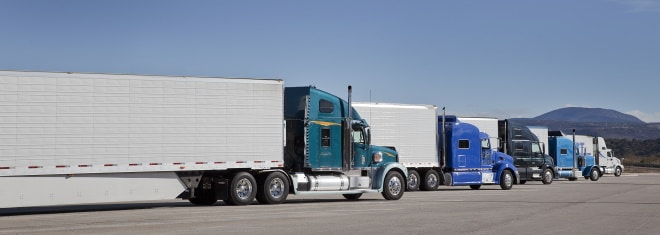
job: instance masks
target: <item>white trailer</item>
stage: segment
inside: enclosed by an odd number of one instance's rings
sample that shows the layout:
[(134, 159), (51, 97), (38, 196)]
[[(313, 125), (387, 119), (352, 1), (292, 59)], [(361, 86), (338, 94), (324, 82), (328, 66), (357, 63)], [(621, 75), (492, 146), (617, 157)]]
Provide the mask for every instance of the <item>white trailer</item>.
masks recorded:
[(491, 143), (491, 147), (493, 151), (498, 151), (500, 142), (498, 138), (499, 134), (498, 133), (498, 119), (489, 117), (456, 117), (461, 122), (468, 123), (476, 126), (479, 130), (488, 134)]
[[(406, 174), (405, 168), (397, 162), (397, 153), (390, 149), (365, 144), (369, 141), (368, 124), (350, 118), (351, 112), (340, 112), (338, 107), (346, 107), (346, 101), (313, 87), (283, 87), (283, 80), (96, 74), (0, 71), (0, 188), (0, 208), (152, 200), (181, 198), (200, 205), (210, 205), (221, 199), (230, 205), (246, 205), (257, 199), (260, 203), (273, 204), (282, 203), (290, 192), (297, 194), (340, 194), (348, 199), (357, 200), (362, 193), (379, 192), (388, 200), (397, 200), (402, 196)], [(355, 158), (356, 151), (362, 161), (350, 161)]]
[(435, 190), (438, 186), (440, 182), (439, 169), (440, 166), (437, 146), (438, 136), (438, 124), (437, 107), (432, 105), (391, 104), (387, 103), (372, 103), (354, 102), (353, 106), (371, 126), (372, 138), (372, 144), (384, 146), (390, 146), (395, 148), (399, 154), (399, 162), (405, 166), (408, 170), (408, 182), (407, 189), (412, 192), (419, 189), (426, 190)]
[(0, 71), (0, 204), (0, 208), (51, 205), (166, 199), (176, 198), (188, 188), (196, 188), (203, 171), (239, 169), (265, 169), (282, 166), (283, 162), (283, 101), (283, 80), (271, 80), (94, 74)]
[(549, 142), (548, 144), (549, 137), (548, 128), (544, 126), (527, 126), (530, 131), (538, 137), (539, 141), (543, 146), (540, 147), (544, 148), (544, 152), (545, 154), (549, 154)]

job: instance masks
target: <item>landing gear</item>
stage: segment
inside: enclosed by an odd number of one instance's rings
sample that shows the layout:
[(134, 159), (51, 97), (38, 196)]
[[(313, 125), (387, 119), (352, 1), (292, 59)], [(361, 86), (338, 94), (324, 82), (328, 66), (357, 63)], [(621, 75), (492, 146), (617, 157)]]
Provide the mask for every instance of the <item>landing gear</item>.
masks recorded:
[(217, 199), (214, 188), (214, 181), (212, 177), (203, 177), (199, 185), (194, 192), (195, 193), (194, 197), (188, 199), (192, 204), (197, 205), (212, 205), (216, 203), (218, 199)]

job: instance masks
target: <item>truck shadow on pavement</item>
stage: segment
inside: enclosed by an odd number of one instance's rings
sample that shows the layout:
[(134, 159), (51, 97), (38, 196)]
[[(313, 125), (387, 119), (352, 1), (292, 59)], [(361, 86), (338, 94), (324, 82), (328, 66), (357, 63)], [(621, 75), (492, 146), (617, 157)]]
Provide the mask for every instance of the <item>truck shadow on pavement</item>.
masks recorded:
[[(102, 204), (76, 205), (51, 206), (35, 207), (4, 208), (0, 210), (0, 216), (16, 216), (25, 215), (48, 214), (62, 214), (69, 213), (92, 212), (131, 210), (153, 209), (162, 208), (195, 207), (233, 207), (233, 205), (228, 205), (221, 201), (217, 202), (216, 204), (204, 206), (194, 205), (186, 201), (181, 201), (179, 202), (152, 202), (130, 203)], [(334, 199), (290, 199), (282, 204), (295, 204), (318, 203), (334, 203), (338, 202), (345, 203), (353, 203), (371, 201), (378, 201), (383, 199), (369, 199), (349, 200), (342, 198), (338, 198)], [(256, 201), (247, 206), (253, 207), (256, 206), (278, 206), (279, 204), (274, 205), (266, 204), (261, 204)]]

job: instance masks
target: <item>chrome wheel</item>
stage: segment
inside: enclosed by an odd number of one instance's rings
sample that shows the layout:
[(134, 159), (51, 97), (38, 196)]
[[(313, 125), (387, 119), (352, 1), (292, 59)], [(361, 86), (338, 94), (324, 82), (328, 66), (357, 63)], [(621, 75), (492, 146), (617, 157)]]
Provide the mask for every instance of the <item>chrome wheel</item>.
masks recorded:
[(402, 184), (401, 180), (397, 177), (393, 177), (389, 180), (388, 185), (388, 189), (391, 195), (399, 195), (401, 192), (403, 188), (402, 189)]
[(251, 181), (245, 178), (241, 178), (237, 183), (235, 190), (236, 190), (236, 194), (239, 198), (243, 200), (247, 199), (253, 195), (253, 186)]
[(419, 186), (419, 176), (416, 174), (410, 174), (409, 172), (408, 183), (408, 188), (411, 192), (412, 191), (416, 190)]
[(276, 178), (272, 180), (271, 179), (269, 186), (270, 190), (269, 191), (272, 198), (279, 198), (283, 196), (284, 194), (284, 192), (285, 184), (281, 178)]

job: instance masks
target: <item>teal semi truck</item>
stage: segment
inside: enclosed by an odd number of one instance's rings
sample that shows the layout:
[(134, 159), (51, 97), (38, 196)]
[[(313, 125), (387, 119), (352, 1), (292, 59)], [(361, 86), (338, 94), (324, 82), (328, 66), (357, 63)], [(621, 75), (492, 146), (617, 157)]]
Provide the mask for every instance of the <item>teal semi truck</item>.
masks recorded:
[(166, 76), (0, 71), (0, 186), (0, 208), (154, 200), (181, 198), (200, 205), (209, 205), (221, 200), (230, 205), (245, 205), (255, 202), (271, 204), (283, 203), (289, 194), (311, 195), (318, 194), (339, 194), (348, 199), (357, 199), (364, 193), (381, 193), (386, 200), (401, 199), (405, 189), (407, 169), (397, 162), (399, 153), (389, 148), (371, 145), (370, 127), (351, 106), (349, 89), (348, 101), (313, 87), (284, 87), (283, 80)]

